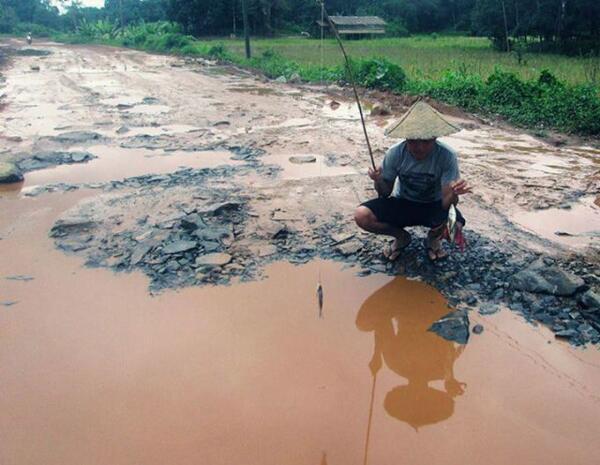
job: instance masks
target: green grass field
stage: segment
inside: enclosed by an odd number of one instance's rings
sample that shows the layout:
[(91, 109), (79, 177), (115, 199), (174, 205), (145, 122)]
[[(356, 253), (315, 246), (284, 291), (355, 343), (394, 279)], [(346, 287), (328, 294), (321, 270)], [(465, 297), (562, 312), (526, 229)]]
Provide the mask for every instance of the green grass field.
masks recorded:
[[(526, 53), (523, 58), (523, 63), (519, 64), (516, 55), (499, 52), (492, 49), (488, 39), (462, 36), (416, 36), (408, 38), (393, 38), (351, 41), (344, 41), (350, 57), (361, 58), (384, 57), (401, 66), (411, 78), (438, 79), (445, 70), (461, 70), (486, 77), (498, 66), (516, 73), (524, 79), (537, 79), (541, 70), (548, 69), (559, 79), (572, 84), (590, 83), (600, 84), (600, 58), (569, 57), (560, 55)], [(320, 66), (321, 60), (320, 39), (283, 38), (281, 39), (252, 39), (253, 54), (258, 55), (270, 48), (279, 53), (284, 57), (303, 65)], [(323, 62), (325, 66), (338, 65), (342, 63), (342, 56), (334, 39), (326, 39), (323, 48)], [(216, 39), (208, 41), (200, 40), (204, 43), (223, 43), (228, 50), (240, 56), (244, 54), (244, 44), (242, 40)]]

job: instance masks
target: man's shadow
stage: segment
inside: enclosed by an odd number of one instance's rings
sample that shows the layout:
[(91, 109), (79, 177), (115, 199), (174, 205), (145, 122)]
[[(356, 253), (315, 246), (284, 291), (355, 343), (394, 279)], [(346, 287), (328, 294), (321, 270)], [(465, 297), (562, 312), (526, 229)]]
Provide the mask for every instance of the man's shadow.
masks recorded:
[[(449, 312), (445, 299), (436, 291), (422, 282), (408, 280), (398, 277), (378, 290), (364, 301), (358, 313), (356, 324), (361, 331), (373, 331), (375, 341), (374, 354), (369, 365), (373, 376), (374, 388), (378, 371), (382, 368), (383, 363), (395, 373), (406, 379), (408, 383), (399, 385), (386, 394), (384, 405), (386, 411), (392, 416), (411, 425), (416, 431), (420, 427), (440, 422), (449, 418), (454, 413), (454, 398), (462, 394), (466, 385), (456, 380), (453, 371), (454, 363), (461, 354), (464, 347), (444, 339), (427, 329), (437, 320)], [(429, 382), (440, 381), (438, 388), (430, 386)]]

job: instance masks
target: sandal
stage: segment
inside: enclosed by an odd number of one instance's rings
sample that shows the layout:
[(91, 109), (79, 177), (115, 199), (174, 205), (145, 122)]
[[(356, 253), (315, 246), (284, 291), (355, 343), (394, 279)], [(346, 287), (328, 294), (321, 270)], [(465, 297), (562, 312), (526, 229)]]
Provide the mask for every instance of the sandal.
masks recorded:
[(388, 244), (384, 249), (383, 253), (384, 257), (391, 261), (395, 261), (408, 246), (411, 242), (411, 236), (407, 232), (407, 235), (401, 244), (399, 238), (394, 239), (391, 244)]
[(434, 244), (435, 239), (425, 238), (425, 246), (428, 258), (432, 262), (444, 259), (448, 257), (448, 253), (442, 248), (442, 244), (441, 239), (437, 239), (437, 244)]

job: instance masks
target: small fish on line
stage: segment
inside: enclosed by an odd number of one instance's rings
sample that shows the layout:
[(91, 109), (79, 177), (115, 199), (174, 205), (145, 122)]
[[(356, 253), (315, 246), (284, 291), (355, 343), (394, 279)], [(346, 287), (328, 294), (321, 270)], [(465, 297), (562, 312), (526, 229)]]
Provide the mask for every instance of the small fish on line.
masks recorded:
[(319, 308), (319, 318), (323, 318), (323, 311), (322, 313), (323, 307), (323, 288), (320, 282), (317, 287), (317, 296)]

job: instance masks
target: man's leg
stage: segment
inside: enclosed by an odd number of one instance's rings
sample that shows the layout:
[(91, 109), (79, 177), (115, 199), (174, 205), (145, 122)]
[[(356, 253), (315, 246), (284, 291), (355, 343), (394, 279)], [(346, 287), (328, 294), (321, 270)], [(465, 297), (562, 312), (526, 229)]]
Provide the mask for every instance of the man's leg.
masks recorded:
[[(401, 252), (410, 242), (410, 234), (401, 227), (392, 224), (381, 220), (368, 206), (362, 205), (355, 210), (355, 220), (357, 225), (364, 230), (375, 234), (391, 236), (394, 240), (390, 247), (384, 250), (384, 255), (391, 260), (395, 260)], [(380, 216), (386, 216), (380, 211)]]
[(433, 261), (446, 257), (447, 253), (443, 250), (442, 245), (442, 237), (446, 227), (445, 223), (437, 226), (430, 229), (427, 236), (427, 251), (429, 258)]
[(397, 238), (402, 237), (406, 234), (408, 234), (404, 229), (385, 222), (380, 221), (372, 210), (365, 206), (360, 205), (356, 210), (354, 218), (357, 225), (364, 230), (375, 234), (391, 236)]
[[(423, 220), (423, 225), (430, 227), (427, 238), (427, 252), (430, 259), (433, 260), (444, 258), (447, 254), (442, 247), (442, 239), (447, 226), (448, 213), (448, 209), (444, 209), (441, 203), (431, 203), (425, 208), (426, 216)], [(462, 229), (466, 222), (460, 211), (456, 209), (457, 218), (456, 221), (456, 228)]]

